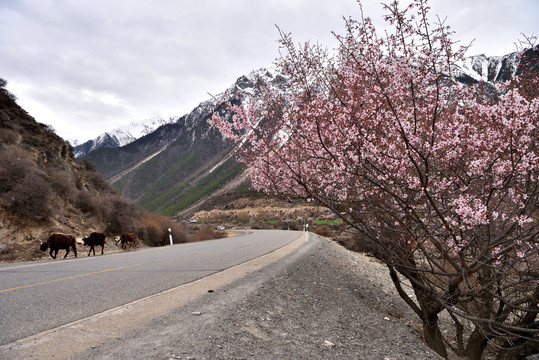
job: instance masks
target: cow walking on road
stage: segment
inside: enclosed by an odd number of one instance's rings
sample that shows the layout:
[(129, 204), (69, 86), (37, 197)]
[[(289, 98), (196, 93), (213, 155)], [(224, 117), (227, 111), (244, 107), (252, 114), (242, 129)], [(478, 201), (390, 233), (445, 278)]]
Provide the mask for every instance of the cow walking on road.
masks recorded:
[(131, 233), (125, 233), (120, 236), (120, 238), (116, 243), (116, 245), (121, 244), (121, 249), (126, 250), (127, 245), (129, 246), (128, 251), (132, 248), (130, 247), (133, 246), (136, 251), (137, 243), (136, 235)]
[(83, 242), (84, 246), (90, 246), (90, 249), (88, 253), (88, 257), (93, 250), (94, 257), (95, 255), (95, 246), (99, 245), (100, 246), (102, 247), (101, 253), (103, 256), (104, 252), (104, 251), (106, 236), (105, 234), (96, 232), (92, 232), (89, 237), (85, 238), (83, 238)]
[[(68, 234), (52, 233), (46, 242), (42, 242), (40, 247), (41, 251), (45, 251), (50, 247), (50, 256), (54, 259), (56, 259), (59, 249), (65, 249), (66, 253), (64, 259), (66, 258), (70, 250), (70, 247), (72, 247), (74, 252), (75, 257), (77, 257), (76, 241), (74, 236)], [(54, 250), (54, 255), (52, 254)]]

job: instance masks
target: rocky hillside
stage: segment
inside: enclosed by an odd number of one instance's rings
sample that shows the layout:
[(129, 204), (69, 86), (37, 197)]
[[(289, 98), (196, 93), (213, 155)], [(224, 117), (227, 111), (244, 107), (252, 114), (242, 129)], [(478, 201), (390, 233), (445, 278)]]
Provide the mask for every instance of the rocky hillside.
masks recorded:
[(91, 164), (85, 161), (81, 162), (74, 158), (71, 146), (56, 134), (47, 126), (39, 123), (16, 103), (15, 98), (5, 89), (6, 81), (0, 78), (0, 261), (9, 260), (28, 260), (41, 256), (39, 249), (39, 241), (44, 239), (52, 232), (64, 232), (73, 234), (77, 237), (87, 236), (91, 231), (106, 231), (111, 234), (127, 229), (137, 214), (135, 206), (115, 192), (102, 178)]

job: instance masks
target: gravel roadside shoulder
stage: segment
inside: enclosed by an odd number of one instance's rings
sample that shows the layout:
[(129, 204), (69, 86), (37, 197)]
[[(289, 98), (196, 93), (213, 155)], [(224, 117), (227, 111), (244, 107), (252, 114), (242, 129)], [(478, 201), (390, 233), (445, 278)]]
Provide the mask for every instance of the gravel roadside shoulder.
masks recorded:
[(320, 359), (378, 359), (382, 360), (413, 359), (440, 359), (421, 339), (415, 316), (398, 296), (384, 266), (363, 255), (351, 252), (324, 238), (311, 234), (308, 242), (288, 256), (221, 289), (208, 289), (207, 295), (118, 338), (101, 344), (88, 351), (76, 355), (73, 359)]

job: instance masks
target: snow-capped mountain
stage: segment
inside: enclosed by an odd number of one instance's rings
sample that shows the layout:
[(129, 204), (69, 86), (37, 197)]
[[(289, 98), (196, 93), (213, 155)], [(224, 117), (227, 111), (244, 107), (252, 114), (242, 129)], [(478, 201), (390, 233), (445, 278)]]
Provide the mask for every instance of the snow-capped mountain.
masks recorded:
[[(260, 69), (239, 78), (233, 86), (223, 93), (210, 100), (203, 102), (189, 114), (180, 118), (171, 118), (167, 120), (156, 118), (132, 123), (103, 134), (80, 145), (74, 143), (74, 153), (77, 158), (82, 158), (92, 151), (104, 147), (110, 147), (115, 148), (124, 146), (154, 131), (162, 125), (172, 123), (182, 119), (188, 123), (190, 118), (198, 118), (197, 113), (204, 112), (213, 107), (224, 97), (230, 97), (239, 93), (250, 93), (256, 90), (256, 81), (270, 82), (274, 87), (280, 87), (286, 80), (280, 75), (266, 69)], [(456, 65), (452, 77), (459, 82), (471, 84), (481, 82), (491, 83), (508, 81), (518, 69), (517, 52), (501, 56), (494, 56), (488, 57), (482, 54), (469, 57)]]
[(516, 71), (518, 66), (517, 53), (515, 52), (502, 56), (494, 56), (488, 57), (482, 54), (468, 57), (464, 61), (457, 64), (457, 68), (452, 75), (459, 81), (466, 83), (488, 82), (489, 83), (509, 81), (511, 77)]
[(256, 82), (262, 82), (270, 84), (275, 88), (281, 87), (286, 81), (283, 76), (265, 68), (250, 72), (252, 73), (242, 76), (228, 89), (224, 92), (202, 102), (188, 114), (180, 117), (172, 118), (168, 120), (158, 119), (153, 119), (132, 123), (103, 134), (94, 139), (79, 145), (74, 145), (74, 151), (75, 157), (80, 159), (84, 157), (94, 150), (105, 147), (114, 148), (118, 148), (131, 143), (140, 138), (153, 132), (162, 125), (181, 122), (188, 132), (193, 126), (199, 122), (203, 114), (211, 113), (219, 104), (232, 99), (238, 96), (242, 98), (247, 94), (255, 95), (256, 89), (259, 84)]
[(172, 117), (167, 120), (159, 118), (154, 118), (131, 123), (117, 128), (109, 132), (106, 132), (94, 139), (89, 140), (82, 144), (74, 144), (74, 154), (76, 158), (80, 158), (92, 151), (104, 147), (120, 147), (128, 144), (154, 131), (159, 127), (163, 125), (176, 122), (179, 119)]
[[(74, 144), (74, 153), (77, 158), (82, 158), (92, 151), (102, 147), (110, 147), (115, 148), (124, 146), (154, 131), (159, 127), (165, 124), (174, 123), (178, 121), (184, 121), (187, 128), (193, 119), (200, 119), (200, 113), (204, 113), (215, 107), (218, 103), (242, 93), (254, 95), (257, 87), (257, 81), (265, 82), (276, 88), (280, 88), (286, 81), (283, 76), (266, 69), (259, 69), (237, 79), (236, 83), (223, 93), (203, 102), (190, 113), (180, 118), (172, 118), (168, 120), (160, 119), (151, 119), (133, 123), (105, 133), (94, 139), (79, 145)], [(492, 56), (488, 57), (482, 54), (469, 57), (455, 66), (452, 76), (455, 80), (463, 83), (472, 84), (480, 82), (491, 83), (508, 81), (518, 68), (517, 52), (501, 56)]]
[(134, 200), (141, 206), (151, 211), (159, 211), (170, 216), (214, 192), (224, 189), (229, 182), (243, 181), (242, 165), (235, 162), (231, 155), (234, 148), (232, 144), (223, 138), (220, 132), (209, 120), (216, 112), (228, 118), (232, 115), (227, 106), (228, 101), (239, 105), (251, 95), (258, 96), (266, 85), (277, 91), (285, 91), (287, 81), (283, 76), (268, 70), (261, 69), (240, 77), (228, 89), (202, 102), (189, 113), (179, 118), (176, 122), (159, 127), (153, 132), (123, 147), (117, 147), (103, 151), (92, 151), (83, 158), (93, 164), (106, 180), (125, 196)]

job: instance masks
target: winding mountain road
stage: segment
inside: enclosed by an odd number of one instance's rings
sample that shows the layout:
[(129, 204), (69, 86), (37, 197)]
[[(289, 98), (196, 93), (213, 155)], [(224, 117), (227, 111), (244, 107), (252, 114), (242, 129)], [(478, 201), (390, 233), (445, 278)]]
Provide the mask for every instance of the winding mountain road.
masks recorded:
[(140, 250), (87, 257), (79, 246), (79, 258), (68, 258), (64, 260), (49, 260), (27, 263), (0, 265), (0, 346), (52, 329), (179, 286), (211, 275), (271, 252), (288, 244), (299, 238), (302, 233), (286, 231), (256, 231), (248, 235), (223, 239)]

